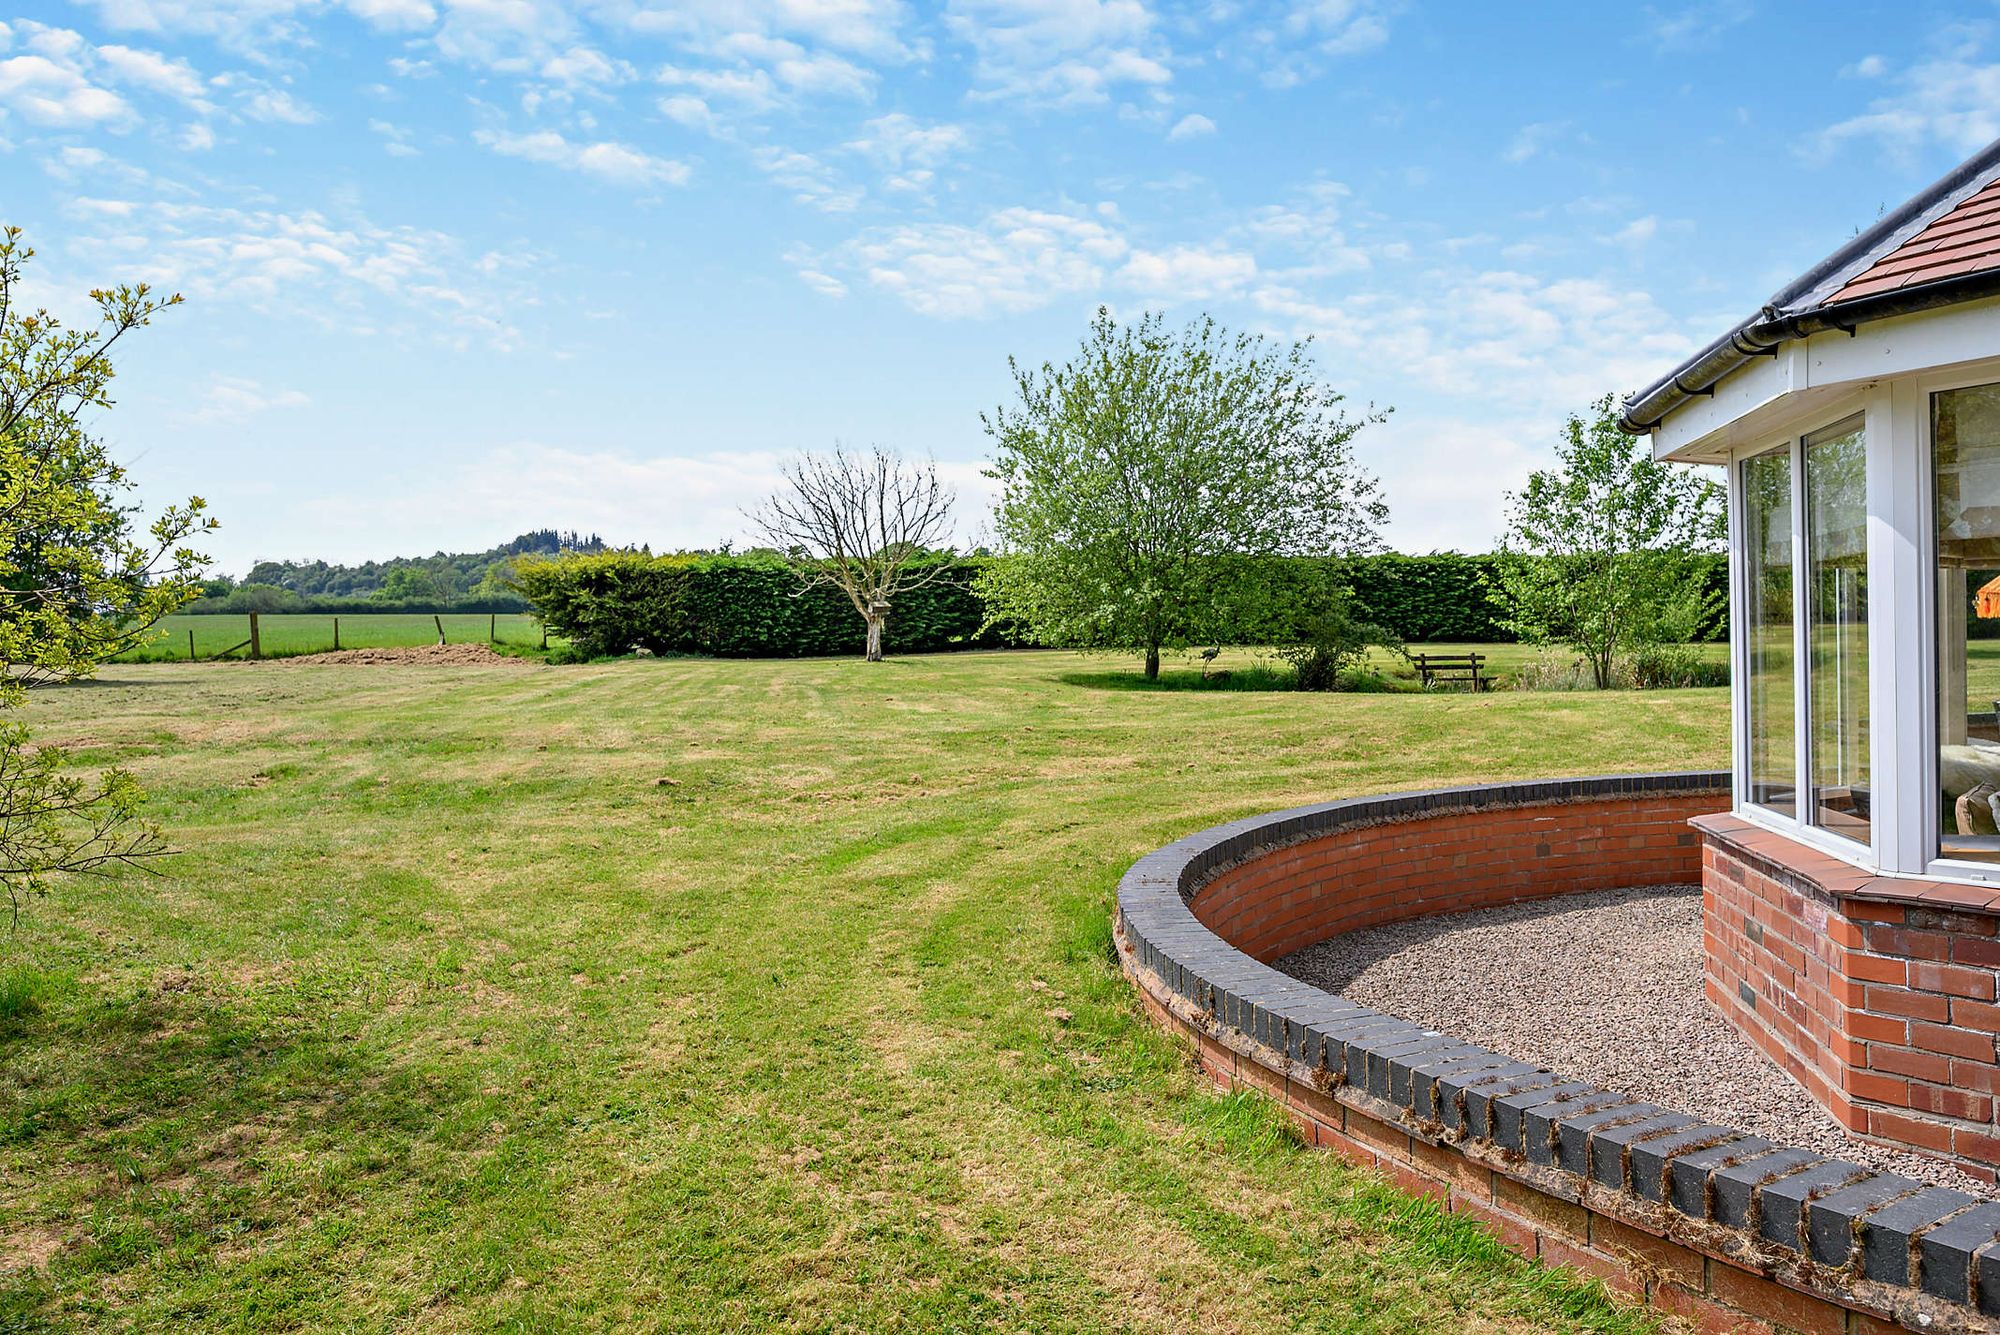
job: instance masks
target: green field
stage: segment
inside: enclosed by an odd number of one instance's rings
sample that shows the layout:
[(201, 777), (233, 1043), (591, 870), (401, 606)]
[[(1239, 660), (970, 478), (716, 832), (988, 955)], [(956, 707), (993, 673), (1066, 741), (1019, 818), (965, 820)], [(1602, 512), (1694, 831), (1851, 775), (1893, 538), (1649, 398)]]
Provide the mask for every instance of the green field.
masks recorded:
[(377, 1331), (1639, 1331), (1654, 1323), (1571, 1276), (1518, 1260), (1473, 1228), (1297, 1142), (1267, 1102), (1208, 1091), (1180, 1047), (1145, 1023), (1109, 949), (1115, 881), (1143, 851), (1215, 821), (1328, 796), (1511, 777), (1721, 765), (1728, 749), (1726, 693), (1324, 695), (1136, 692), (1086, 684), (1115, 661), (1020, 652), (862, 662), (639, 660), (578, 667), (112, 666), (96, 684), (35, 692), (28, 712), (39, 737), (136, 770), (181, 852), (160, 878), (133, 873), (61, 886), (0, 948), (0, 1330)]
[[(284, 657), (332, 650), (336, 618), (341, 648), (405, 647), (436, 643), (438, 629), (430, 614), (386, 613), (339, 614), (260, 614), (258, 636), (265, 657)], [(123, 656), (126, 662), (187, 662), (192, 632), (194, 657), (207, 661), (249, 639), (248, 615), (177, 615), (162, 619), (155, 640)], [(465, 614), (445, 614), (440, 618), (448, 643), (487, 643), (490, 630), (501, 645), (530, 649), (541, 645), (541, 625), (527, 614)], [(247, 651), (238, 649), (231, 657), (243, 657)]]

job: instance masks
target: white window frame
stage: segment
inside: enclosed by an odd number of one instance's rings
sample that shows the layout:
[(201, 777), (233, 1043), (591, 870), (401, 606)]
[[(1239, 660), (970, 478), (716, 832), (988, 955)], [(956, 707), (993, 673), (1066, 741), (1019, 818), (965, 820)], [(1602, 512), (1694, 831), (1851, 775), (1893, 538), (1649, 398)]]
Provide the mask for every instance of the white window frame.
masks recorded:
[[(1877, 418), (1870, 391), (1864, 389), (1817, 407), (1810, 417), (1797, 419), (1781, 434), (1773, 433), (1731, 452), (1728, 469), (1730, 515), (1732, 718), (1732, 805), (1736, 814), (1770, 830), (1859, 866), (1878, 867), (1884, 824), (1875, 801), (1875, 782), (1882, 770), (1876, 714), (1876, 656), (1884, 637), (1875, 628), (1875, 601), (1871, 597), (1869, 630), (1871, 811), (1867, 843), (1816, 826), (1807, 819), (1812, 791), (1810, 629), (1807, 607), (1808, 589), (1805, 441), (1809, 436), (1857, 417), (1863, 418), (1864, 447), (1869, 464), (1867, 492), (1870, 587), (1877, 590), (1877, 529), (1875, 473)], [(1749, 801), (1748, 549), (1740, 519), (1745, 461), (1784, 449), (1791, 469), (1791, 521), (1794, 648), (1793, 662), (1794, 806), (1799, 815), (1793, 818)]]
[[(1915, 518), (1915, 538), (1922, 565), (1919, 598), (1920, 716), (1915, 734), (1897, 749), (1896, 764), (1921, 777), (1921, 801), (1909, 806), (1919, 823), (1917, 836), (1910, 840), (1909, 857), (1897, 866), (1883, 866), (1885, 874), (1984, 884), (2000, 883), (2000, 866), (1943, 857), (1941, 791), (1937, 778), (1940, 721), (1938, 709), (1936, 510), (1932, 428), (1934, 395), (1952, 390), (2000, 383), (2000, 360), (1991, 360), (1968, 366), (1900, 378), (1891, 385), (1892, 392), (1902, 389), (1912, 403), (1914, 420), (1897, 422), (1908, 448), (1903, 452), (1916, 461), (1916, 488), (1920, 501)], [(1874, 505), (1871, 473), (1871, 511)]]

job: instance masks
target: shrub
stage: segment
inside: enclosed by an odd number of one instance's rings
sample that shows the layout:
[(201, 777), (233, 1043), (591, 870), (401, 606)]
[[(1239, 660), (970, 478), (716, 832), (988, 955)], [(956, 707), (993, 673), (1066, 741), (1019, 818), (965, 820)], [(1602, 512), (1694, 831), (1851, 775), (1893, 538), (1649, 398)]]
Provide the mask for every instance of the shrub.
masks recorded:
[(1727, 686), (1729, 679), (1728, 662), (1711, 659), (1696, 645), (1664, 643), (1638, 646), (1626, 657), (1625, 664), (1631, 685), (1639, 689), (1654, 689)]
[(1352, 599), (1343, 592), (1336, 590), (1323, 592), (1315, 607), (1301, 620), (1298, 641), (1279, 650), (1280, 656), (1293, 666), (1295, 688), (1314, 692), (1339, 690), (1373, 645), (1402, 652), (1400, 639), (1382, 627), (1362, 619)]

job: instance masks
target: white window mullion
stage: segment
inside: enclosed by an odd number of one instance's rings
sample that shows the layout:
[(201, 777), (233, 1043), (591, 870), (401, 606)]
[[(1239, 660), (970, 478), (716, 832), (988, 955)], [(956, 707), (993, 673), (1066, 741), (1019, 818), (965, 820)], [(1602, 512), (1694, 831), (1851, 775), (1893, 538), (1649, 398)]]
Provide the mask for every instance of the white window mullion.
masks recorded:
[(1793, 483), (1791, 491), (1793, 570), (1792, 582), (1794, 641), (1795, 816), (1800, 826), (1815, 824), (1811, 739), (1811, 571), (1807, 529), (1807, 486), (1803, 437), (1795, 437), (1789, 444)]
[(1751, 630), (1748, 612), (1750, 600), (1748, 529), (1743, 517), (1748, 493), (1744, 478), (1748, 465), (1746, 459), (1735, 459), (1726, 470), (1726, 498), (1729, 616), (1728, 643), (1731, 688), (1732, 808), (1740, 812), (1749, 804), (1751, 751), (1749, 717), (1750, 679), (1748, 646)]
[(1871, 781), (1876, 864), (1888, 872), (1921, 873), (1932, 856), (1928, 792), (1934, 756), (1927, 756), (1929, 702), (1934, 694), (1930, 662), (1933, 646), (1927, 592), (1932, 586), (1928, 571), (1923, 473), (1928, 465), (1919, 438), (1921, 397), (1913, 380), (1884, 383), (1870, 392), (1867, 407), (1867, 455)]

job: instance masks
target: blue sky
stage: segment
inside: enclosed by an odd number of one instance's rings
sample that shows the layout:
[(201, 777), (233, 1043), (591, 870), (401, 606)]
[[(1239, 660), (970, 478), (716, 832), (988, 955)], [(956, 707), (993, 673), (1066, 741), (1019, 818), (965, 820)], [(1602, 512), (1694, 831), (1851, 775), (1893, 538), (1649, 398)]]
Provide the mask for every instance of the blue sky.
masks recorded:
[(786, 452), (844, 440), (933, 453), (959, 483), (968, 536), (986, 504), (980, 415), (1008, 392), (1007, 361), (1066, 356), (1098, 302), (1314, 340), (1325, 377), (1356, 401), (1396, 408), (1358, 447), (1386, 484), (1398, 547), (1486, 549), (1500, 527), (1503, 494), (1542, 461), (1563, 412), (1649, 380), (1869, 221), (2000, 132), (2000, 9), (1987, 5), (1488, 5), (1352, 0), (1174, 5), (1158, 0), (152, 0), (17, 0), (0, 8), (0, 219), (25, 226), (38, 250), (33, 298), (72, 314), (88, 286), (143, 279), (189, 298), (124, 350), (118, 409), (98, 424), (156, 501), (203, 493), (224, 525), (212, 546), (223, 570), (268, 557), (360, 558), (484, 547), (532, 526), (580, 527), (662, 548), (734, 538)]

